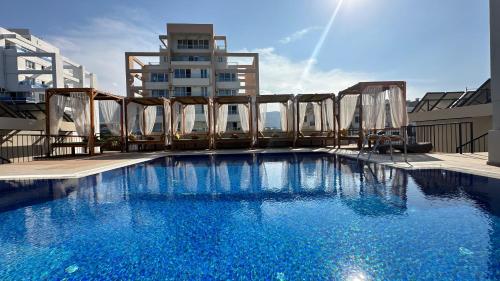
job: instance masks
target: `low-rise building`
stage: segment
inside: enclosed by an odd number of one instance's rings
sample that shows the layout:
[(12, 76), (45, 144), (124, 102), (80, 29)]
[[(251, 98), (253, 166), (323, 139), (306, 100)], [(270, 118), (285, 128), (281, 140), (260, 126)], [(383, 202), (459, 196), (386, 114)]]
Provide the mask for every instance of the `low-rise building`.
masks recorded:
[(73, 61), (63, 56), (58, 48), (51, 44), (31, 34), (30, 29), (6, 29), (0, 27), (0, 100), (13, 100), (17, 102), (44, 102), (45, 88), (68, 87), (72, 88), (85, 87), (96, 87), (97, 82), (96, 75), (85, 70), (84, 66)]
[[(212, 24), (182, 24), (168, 23), (167, 28), (167, 34), (158, 36), (162, 47), (156, 52), (126, 52), (125, 57), (127, 97), (140, 96), (146, 97), (153, 96), (169, 97), (182, 96), (206, 96), (210, 97), (221, 96), (248, 95), (253, 97), (259, 94), (259, 62), (257, 53), (237, 53), (228, 51), (226, 36), (216, 35)], [(240, 129), (240, 119), (237, 105), (229, 105), (228, 112), (228, 130), (236, 131)], [(206, 130), (205, 118), (202, 105), (196, 107), (196, 121), (193, 131), (201, 131)]]

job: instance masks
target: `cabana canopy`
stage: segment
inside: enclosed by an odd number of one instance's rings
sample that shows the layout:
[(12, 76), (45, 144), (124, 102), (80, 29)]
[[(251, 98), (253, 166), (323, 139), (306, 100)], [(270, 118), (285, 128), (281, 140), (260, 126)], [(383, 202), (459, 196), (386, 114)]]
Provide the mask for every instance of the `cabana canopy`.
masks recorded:
[(385, 103), (387, 94), (389, 100), (392, 125), (393, 128), (399, 128), (408, 124), (408, 119), (406, 109), (406, 81), (376, 81), (374, 82), (361, 82), (340, 92), (338, 97), (339, 107), (338, 119), (339, 125), (341, 131), (348, 130), (351, 125), (356, 109), (358, 107), (360, 121), (358, 145), (359, 146), (364, 135), (364, 130), (385, 129), (386, 108)]
[[(332, 93), (324, 93), (320, 94), (300, 94), (295, 97), (296, 103), (296, 125), (297, 131), (296, 146), (298, 140), (308, 138), (312, 141), (312, 139), (319, 139), (323, 146), (327, 144), (329, 140), (334, 140), (336, 127), (335, 120), (335, 95)], [(314, 124), (314, 128), (308, 136), (304, 135), (303, 128), (308, 103), (309, 104), (313, 104)], [(327, 135), (322, 134), (326, 131)]]
[[(209, 109), (210, 101), (209, 97), (199, 96), (183, 96), (179, 97), (175, 97), (171, 98), (171, 112), (172, 124), (171, 133), (174, 134), (177, 132), (177, 125), (179, 117), (174, 109), (175, 104), (181, 104), (181, 112), (182, 116), (181, 121), (181, 131), (184, 133), (191, 133), (191, 129), (186, 132), (186, 114), (185, 110), (187, 106), (203, 105), (207, 107), (207, 113), (210, 111)], [(211, 115), (207, 114), (207, 124), (208, 132), (210, 135), (211, 129)], [(193, 119), (195, 115), (194, 111), (190, 113), (193, 115)], [(191, 121), (194, 122), (194, 119)]]
[[(171, 98), (171, 124), (172, 146), (173, 149), (190, 149), (209, 148), (211, 144), (212, 126), (211, 101), (208, 97), (200, 96), (180, 96)], [(193, 133), (193, 129), (196, 121), (196, 115), (195, 106), (198, 105), (203, 105), (203, 112), (207, 128), (207, 133)], [(181, 125), (179, 128), (179, 120)]]
[[(213, 107), (213, 111), (215, 123), (215, 133), (214, 135), (215, 145), (219, 139), (221, 144), (232, 148), (235, 146), (251, 146), (253, 142), (253, 137), (252, 106), (251, 108), (252, 100), (250, 96), (242, 95), (240, 96), (220, 96), (213, 99), (214, 106)], [(223, 134), (227, 131), (228, 105), (238, 105), (238, 113), (240, 118), (241, 128), (244, 134), (248, 134), (248, 136), (244, 138), (240, 138), (234, 133), (231, 140), (225, 141)]]
[[(295, 136), (294, 133), (294, 108), (293, 103), (294, 99), (294, 95), (288, 95), (285, 94), (281, 95), (267, 95), (257, 96), (255, 105), (258, 121), (256, 125), (257, 137), (257, 145), (261, 147), (288, 147), (293, 146)], [(277, 102), (280, 106), (280, 131), (273, 130), (265, 132), (265, 126), (268, 104), (276, 104)]]
[[(93, 88), (51, 88), (46, 90), (45, 108), (46, 112), (46, 129), (47, 135), (58, 135), (61, 121), (64, 115), (64, 109), (66, 106), (67, 98), (70, 97), (71, 99), (69, 107), (72, 108), (73, 118), (77, 131), (81, 137), (86, 137), (88, 141), (77, 144), (65, 143), (59, 143), (58, 146), (75, 147), (88, 147), (91, 155), (95, 153), (95, 146), (96, 142), (95, 137), (95, 117), (99, 118), (98, 109), (96, 114), (94, 101), (115, 101), (119, 104), (120, 112), (120, 126), (119, 133), (123, 142), (123, 109), (124, 101), (123, 97), (104, 92)], [(115, 114), (112, 112), (107, 112), (111, 115)]]
[[(168, 112), (170, 108), (169, 105), (170, 101), (168, 99), (161, 97), (131, 97), (125, 99), (126, 132), (130, 135), (127, 138), (127, 151), (130, 144), (138, 144), (142, 145), (151, 144), (165, 145), (169, 142), (167, 137), (170, 130), (170, 117)], [(163, 132), (160, 137), (160, 139), (154, 139), (152, 136), (146, 137), (153, 132), (153, 129), (156, 122), (157, 113), (156, 108), (160, 106), (163, 110), (163, 116), (162, 120), (163, 124)], [(136, 118), (139, 113), (139, 125), (142, 135), (147, 138), (139, 140), (131, 136), (134, 130), (134, 127), (136, 123)], [(129, 107), (130, 104), (135, 104), (140, 107), (130, 109)]]

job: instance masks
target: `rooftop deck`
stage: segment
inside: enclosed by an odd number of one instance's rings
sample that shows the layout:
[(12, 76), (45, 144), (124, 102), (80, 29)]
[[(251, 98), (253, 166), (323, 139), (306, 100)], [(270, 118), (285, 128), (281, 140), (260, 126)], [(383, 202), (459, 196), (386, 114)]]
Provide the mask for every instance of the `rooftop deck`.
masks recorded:
[[(109, 170), (139, 163), (165, 156), (172, 155), (222, 154), (251, 153), (294, 152), (323, 152), (335, 154), (355, 159), (358, 154), (357, 150), (329, 148), (298, 148), (296, 149), (280, 149), (230, 150), (183, 152), (162, 152), (140, 153), (110, 153), (77, 159), (73, 158), (45, 160), (24, 163), (0, 165), (0, 180), (31, 179), (76, 178), (99, 173)], [(395, 163), (390, 160), (390, 155), (373, 154), (370, 161), (390, 166), (405, 169), (444, 169), (500, 179), (500, 168), (487, 165), (487, 153), (461, 154), (429, 153), (431, 154), (408, 154), (408, 163), (404, 162), (401, 154), (394, 154)], [(368, 154), (362, 154), (361, 159), (367, 159)]]

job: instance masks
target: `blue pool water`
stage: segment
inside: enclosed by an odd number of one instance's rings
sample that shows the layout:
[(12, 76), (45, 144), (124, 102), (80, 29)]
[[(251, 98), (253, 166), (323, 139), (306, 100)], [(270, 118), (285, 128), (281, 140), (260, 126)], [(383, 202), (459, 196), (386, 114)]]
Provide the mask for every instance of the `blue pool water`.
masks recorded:
[(436, 170), (406, 171), (375, 165), (359, 165), (355, 161), (324, 154), (303, 153), (299, 154), (281, 154), (169, 157), (80, 179), (65, 180), (13, 181), (0, 183), (0, 280), (251, 280), (500, 280), (500, 181), (466, 174)]

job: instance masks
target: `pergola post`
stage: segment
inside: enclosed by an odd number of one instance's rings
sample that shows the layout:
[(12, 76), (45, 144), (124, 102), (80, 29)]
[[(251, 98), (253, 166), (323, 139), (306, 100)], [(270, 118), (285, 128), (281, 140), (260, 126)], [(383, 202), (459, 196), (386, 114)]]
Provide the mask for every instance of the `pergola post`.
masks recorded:
[[(170, 124), (171, 128), (170, 132), (172, 143), (172, 148), (174, 148), (173, 146), (174, 142), (173, 141), (175, 132), (174, 131), (174, 123), (173, 125), (174, 115), (175, 101), (170, 103), (170, 116), (171, 120)], [(177, 124), (175, 124), (175, 129), (177, 126)]]
[(121, 100), (117, 100), (117, 101), (120, 106), (120, 129), (121, 147), (121, 152), (125, 151), (124, 150), (124, 146), (123, 148), (125, 141), (124, 136), (124, 105), (125, 103), (123, 99)]
[(362, 149), (361, 148), (363, 144), (364, 133), (363, 130), (364, 130), (363, 125), (363, 100), (362, 96), (363, 90), (360, 91), (359, 100), (359, 129), (358, 136), (359, 134), (358, 145), (358, 149)]
[(300, 117), (300, 112), (299, 105), (300, 103), (298, 98), (296, 96), (295, 98), (295, 115), (297, 115), (297, 120), (296, 125), (295, 123), (297, 129), (295, 132), (293, 139), (293, 147), (296, 147), (297, 145), (297, 138), (299, 137), (300, 125), (299, 127)]
[(168, 106), (167, 104), (167, 100), (164, 100), (163, 107), (163, 127), (165, 142), (166, 145), (167, 143), (168, 138), (167, 131), (167, 110)]
[(207, 108), (206, 110), (208, 111), (207, 114), (208, 117), (207, 124), (209, 144), (209, 149), (212, 149), (213, 147), (213, 132), (216, 129), (212, 130), (212, 124), (213, 112), (210, 110), (212, 105), (212, 101), (209, 97), (209, 99), (207, 103)]
[(128, 132), (128, 106), (129, 102), (128, 100), (124, 100), (124, 107), (125, 123), (124, 121), (125, 127), (125, 131), (126, 135), (125, 140), (125, 151), (128, 152), (129, 152), (129, 147), (128, 143), (129, 139)]
[(46, 142), (47, 148), (46, 157), (50, 157), (51, 152), (50, 141), (51, 136), (50, 127), (50, 120), (51, 116), (50, 111), (50, 101), (53, 94), (51, 90), (46, 90), (45, 106), (46, 124), (45, 132), (46, 134)]
[(343, 95), (339, 93), (338, 99), (337, 99), (336, 103), (338, 103), (338, 111), (336, 120), (338, 125), (337, 142), (337, 146), (340, 150), (341, 146), (341, 133), (342, 127), (341, 129), (340, 123), (341, 103), (340, 105)]
[(214, 99), (213, 104), (214, 124), (214, 132), (212, 140), (213, 144), (213, 149), (216, 149), (216, 136), (218, 133), (218, 129), (219, 129), (217, 125), (218, 123), (218, 112), (220, 109), (220, 105)]
[(337, 130), (336, 127), (336, 111), (335, 96), (333, 93), (331, 98), (332, 100), (332, 104), (333, 124), (330, 125), (333, 127), (333, 147), (337, 146), (336, 145)]
[(86, 92), (86, 93), (89, 98), (90, 102), (90, 129), (89, 133), (88, 140), (89, 153), (91, 156), (95, 154), (95, 138), (94, 134), (95, 130), (95, 123), (94, 125), (95, 120), (94, 111), (95, 110), (94, 103), (95, 90), (91, 89)]
[(254, 147), (255, 143), (255, 139), (253, 135), (253, 126), (252, 117), (253, 112), (251, 104), (251, 98), (249, 99), (248, 108), (249, 109), (248, 112), (249, 128), (249, 132), (252, 139), (251, 146), (252, 150)]

